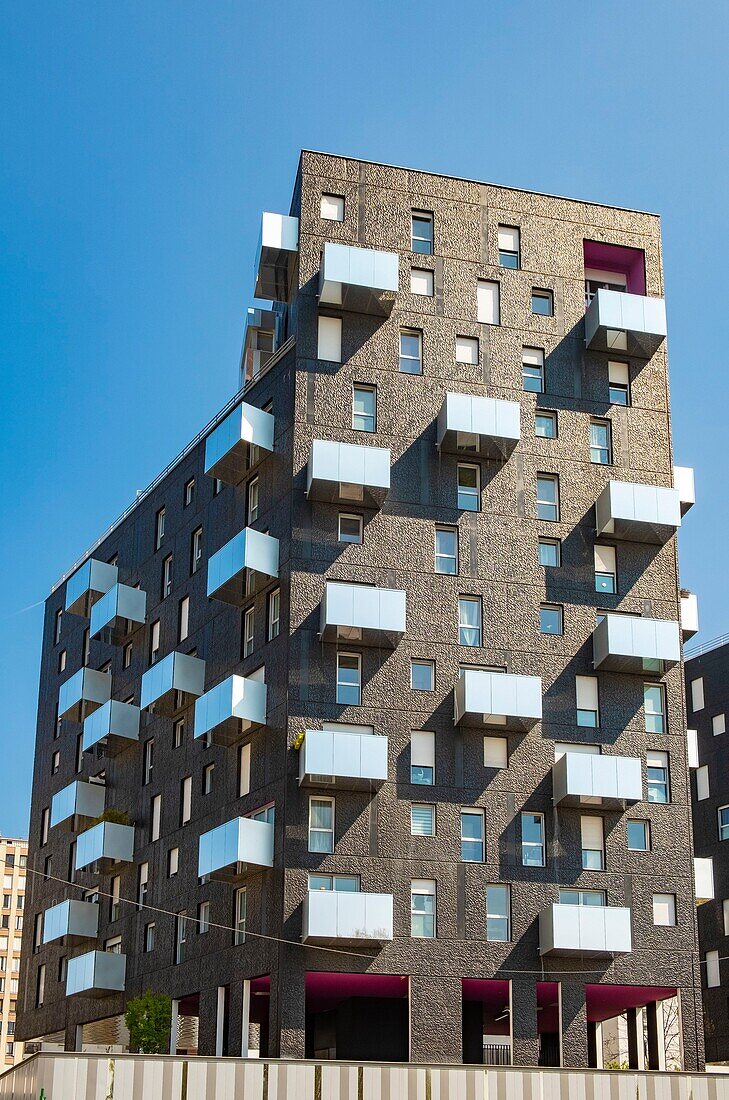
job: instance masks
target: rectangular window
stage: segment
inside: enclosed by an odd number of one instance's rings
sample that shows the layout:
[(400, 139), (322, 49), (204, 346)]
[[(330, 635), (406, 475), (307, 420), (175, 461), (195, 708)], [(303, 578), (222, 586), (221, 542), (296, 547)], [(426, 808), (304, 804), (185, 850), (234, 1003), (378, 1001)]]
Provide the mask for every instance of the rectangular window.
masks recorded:
[(411, 659), (411, 687), (413, 690), (426, 691), (434, 691), (435, 667), (434, 662), (430, 660)]
[(308, 876), (308, 891), (325, 892), (344, 892), (351, 893), (360, 891), (360, 881), (358, 876), (348, 875), (330, 875), (310, 872)]
[(191, 542), (191, 566), (190, 570), (191, 574), (196, 574), (202, 563), (202, 554), (203, 530), (200, 526), (192, 533)]
[(175, 929), (175, 943), (174, 962), (177, 966), (183, 961), (185, 953), (185, 949), (187, 929), (187, 910), (182, 910), (176, 914)]
[(330, 798), (324, 798), (310, 797), (309, 804), (308, 850), (312, 852), (330, 854), (334, 852), (334, 800)]
[(486, 940), (493, 942), (510, 942), (510, 889), (509, 885), (494, 884), (486, 886)]
[(138, 873), (137, 894), (137, 909), (141, 910), (146, 903), (148, 890), (149, 870), (149, 866), (148, 862), (144, 862), (139, 865)]
[(647, 802), (666, 804), (670, 801), (669, 773), (669, 760), (667, 752), (651, 751), (646, 753), (647, 773)]
[(247, 910), (247, 891), (245, 887), (240, 887), (235, 890), (234, 901), (234, 945), (240, 945), (245, 943), (246, 922)]
[(539, 565), (546, 567), (559, 567), (561, 564), (561, 544), (559, 540), (555, 539), (539, 538), (538, 543), (538, 547)]
[(422, 374), (422, 332), (412, 329), (401, 329), (399, 339), (399, 372), (410, 374)]
[(344, 221), (344, 210), (345, 200), (343, 196), (333, 194), (323, 193), (320, 202), (320, 217), (325, 220), (330, 220), (340, 222)]
[(457, 529), (436, 527), (435, 532), (435, 572), (439, 574), (458, 575), (458, 536)]
[(718, 808), (718, 833), (720, 841), (724, 841), (729, 840), (729, 806), (723, 806)]
[(131, 665), (133, 654), (133, 643), (129, 642), (123, 646), (122, 655), (122, 663), (123, 669), (128, 669)]
[(581, 829), (582, 867), (586, 870), (605, 870), (603, 819), (600, 816), (581, 816), (580, 821)]
[(488, 735), (484, 736), (484, 767), (502, 769), (508, 767), (508, 742), (506, 738)]
[(414, 295), (434, 297), (434, 271), (427, 269), (412, 268), (410, 278), (410, 291)]
[(183, 826), (190, 822), (191, 816), (192, 788), (192, 776), (187, 776), (182, 779), (181, 784), (180, 807), (180, 825)]
[(151, 799), (150, 810), (150, 842), (159, 841), (161, 828), (161, 819), (162, 797), (160, 793)]
[(569, 905), (604, 907), (606, 903), (606, 896), (604, 891), (596, 890), (571, 889), (567, 888), (565, 889), (560, 889), (558, 895), (560, 904)]
[(155, 620), (150, 627), (150, 647), (149, 662), (151, 666), (158, 660), (160, 651), (160, 620)]
[(690, 685), (691, 689), (692, 711), (695, 712), (702, 710), (705, 706), (704, 695), (704, 685), (703, 678), (698, 678), (691, 681)]
[(609, 387), (609, 400), (612, 405), (630, 406), (629, 368), (628, 363), (608, 361)]
[(280, 629), (280, 604), (281, 590), (278, 588), (269, 593), (267, 599), (268, 604), (267, 625), (267, 640), (270, 641), (274, 639), (279, 635)]
[(601, 420), (591, 420), (590, 425), (590, 459), (592, 463), (604, 465), (612, 464), (611, 426), (609, 421)]
[(198, 934), (206, 934), (210, 929), (210, 902), (206, 900), (199, 903), (198, 908), (197, 921), (198, 919)]
[(485, 836), (484, 815), (482, 810), (468, 809), (460, 812), (461, 839), (461, 852), (460, 857), (462, 862), (485, 862)]
[(193, 477), (188, 480), (184, 485), (183, 498), (183, 506), (188, 507), (192, 502), (194, 498), (195, 478)]
[(498, 282), (483, 280), (477, 280), (477, 321), (481, 323), (498, 326), (500, 322), (500, 287)]
[(168, 850), (167, 869), (168, 878), (174, 877), (178, 873), (179, 867), (179, 847), (173, 847)]
[(121, 880), (120, 876), (116, 875), (111, 878), (110, 914), (109, 918), (111, 922), (118, 920), (121, 914), (120, 891), (121, 893)]
[(594, 728), (599, 727), (599, 712), (598, 681), (597, 677), (577, 675), (575, 679), (576, 687), (576, 707), (577, 717), (576, 724), (581, 727)]
[(203, 795), (209, 795), (212, 791), (213, 787), (214, 763), (210, 763), (204, 766), (202, 776), (202, 791)]
[(251, 748), (250, 743), (245, 743), (239, 747), (238, 762), (238, 796), (241, 797), (250, 793)]
[(718, 950), (706, 951), (705, 961), (706, 963), (706, 982), (708, 988), (719, 987), (721, 983), (719, 954)]
[(243, 658), (250, 656), (254, 650), (254, 638), (255, 616), (254, 606), (250, 606), (244, 613), (243, 626)]
[(544, 351), (541, 349), (524, 347), (522, 351), (522, 363), (523, 389), (528, 392), (543, 393), (545, 388), (544, 357)]
[(540, 606), (539, 615), (540, 634), (563, 635), (563, 609), (561, 606), (544, 604)]
[(482, 620), (481, 599), (471, 597), (461, 597), (458, 602), (459, 616), (459, 644), (465, 646), (482, 646)]
[(35, 1001), (36, 1007), (40, 1007), (44, 1004), (45, 984), (45, 978), (46, 968), (45, 964), (40, 964), (37, 969), (36, 984), (36, 996)]
[(478, 365), (479, 359), (479, 343), (478, 339), (474, 337), (456, 336), (455, 347), (455, 362), (468, 365)]
[(145, 925), (144, 936), (144, 952), (147, 953), (154, 951), (155, 937), (155, 922), (150, 922)]
[(60, 674), (64, 672), (66, 668), (67, 658), (67, 652), (64, 648), (59, 654), (58, 661), (58, 673)]
[(718, 736), (726, 732), (725, 714), (721, 713), (712, 717), (712, 732), (713, 736)]
[(520, 258), (520, 228), (511, 226), (498, 225), (498, 243), (499, 265), (506, 268), (519, 269), (521, 265)]
[(539, 474), (537, 478), (537, 487), (536, 504), (537, 518), (549, 521), (558, 521), (560, 512), (559, 499), (559, 485), (557, 476), (553, 475)]
[(144, 742), (143, 749), (143, 785), (148, 785), (151, 781), (154, 763), (154, 739), (150, 738)]
[(320, 314), (318, 318), (318, 330), (317, 359), (337, 363), (342, 363), (342, 318)]
[(338, 520), (338, 541), (343, 543), (362, 544), (363, 540), (363, 517), (357, 514), (339, 513)]
[(173, 560), (172, 555), (167, 555), (163, 561), (162, 570), (162, 586), (161, 595), (162, 599), (166, 598), (171, 593), (173, 580), (172, 573)]
[(411, 220), (411, 248), (412, 252), (428, 255), (433, 254), (434, 242), (434, 233), (433, 214), (429, 212), (413, 210)]
[(356, 385), (353, 388), (352, 423), (352, 429), (360, 431), (374, 433), (376, 429), (376, 388), (371, 386)]
[(160, 547), (164, 538), (165, 530), (165, 508), (163, 507), (156, 512), (155, 525), (155, 551), (159, 550)]
[(189, 632), (189, 615), (190, 601), (189, 596), (185, 596), (179, 601), (178, 610), (178, 641), (181, 642), (188, 638)]
[(553, 291), (533, 288), (531, 298), (531, 309), (533, 314), (542, 316), (551, 317), (554, 315), (554, 306)]
[(643, 685), (644, 697), (644, 709), (645, 731), (651, 733), (662, 734), (666, 732), (666, 715), (664, 687), (660, 684), (648, 684)]
[(436, 932), (436, 884), (434, 880), (412, 880), (411, 885), (411, 938), (435, 938)]
[(415, 785), (433, 785), (435, 780), (435, 733), (428, 731), (412, 731), (410, 737), (411, 760), (410, 769), (410, 782)]
[(536, 866), (541, 867), (545, 865), (544, 814), (521, 813), (521, 831), (522, 865), (527, 866)]
[(480, 466), (459, 463), (457, 467), (457, 506), (460, 510), (476, 512), (480, 511)]
[(173, 721), (173, 748), (180, 748), (184, 740), (185, 724), (185, 720), (184, 717)]
[(724, 899), (722, 903), (723, 931), (725, 936), (729, 936), (729, 899)]
[(676, 899), (674, 894), (654, 894), (652, 898), (653, 922), (654, 926), (676, 926)]
[(539, 438), (557, 438), (558, 434), (558, 424), (556, 412), (550, 411), (538, 411), (535, 415), (535, 435)]
[(336, 702), (343, 705), (360, 705), (361, 699), (361, 659), (360, 654), (338, 653), (337, 660)]
[(429, 837), (435, 835), (435, 806), (432, 804), (411, 804), (411, 835), (416, 836), (424, 836)]
[(617, 579), (616, 550), (613, 546), (595, 545), (594, 552), (595, 590), (600, 593), (615, 594), (617, 590)]
[(651, 847), (650, 838), (650, 823), (646, 820), (635, 820), (628, 820), (626, 824), (626, 830), (627, 848), (631, 851), (645, 852), (649, 851)]
[(61, 752), (57, 751), (52, 754), (51, 761), (51, 774), (53, 775), (57, 774), (60, 768), (60, 753)]
[(54, 644), (60, 643), (63, 608), (58, 608), (55, 613), (54, 626)]
[(259, 480), (256, 476), (248, 482), (247, 489), (247, 524), (250, 525), (258, 520), (259, 512)]
[(704, 765), (696, 769), (696, 795), (697, 801), (708, 799), (710, 794), (709, 773), (708, 765)]

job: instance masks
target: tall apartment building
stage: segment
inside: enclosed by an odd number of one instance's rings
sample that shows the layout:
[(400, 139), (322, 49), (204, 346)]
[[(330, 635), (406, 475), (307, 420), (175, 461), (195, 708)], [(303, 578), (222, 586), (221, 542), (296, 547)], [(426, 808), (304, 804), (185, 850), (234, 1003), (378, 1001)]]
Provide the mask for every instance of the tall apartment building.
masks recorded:
[(695, 780), (692, 790), (695, 852), (698, 860), (713, 868), (714, 888), (708, 901), (698, 910), (698, 926), (703, 992), (705, 1044), (707, 1062), (729, 1062), (729, 859), (727, 855), (729, 836), (729, 786), (727, 738), (727, 716), (729, 712), (729, 641), (726, 636), (696, 649), (686, 662), (685, 668), (691, 766), (695, 768)]
[(0, 914), (0, 1067), (10, 1066), (23, 1059), (24, 1044), (15, 1040), (16, 1012), (20, 975), (21, 942), (25, 908), (26, 868), (28, 845), (25, 839), (0, 836), (0, 864), (3, 876), (2, 910)]
[(230, 1055), (595, 1066), (612, 1057), (606, 1037), (623, 1028), (630, 1064), (702, 1066), (703, 1056), (675, 533), (690, 502), (690, 470), (673, 470), (659, 221), (653, 215), (304, 151), (288, 215), (264, 213), (255, 276), (257, 307), (249, 312), (239, 394), (53, 590), (47, 601), (32, 812), (30, 918), (26, 929), (22, 1032), (30, 1040), (64, 1031), (68, 1049), (92, 1042), (103, 1025), (112, 1042), (127, 999), (149, 987), (169, 993), (174, 1003), (172, 1048)]

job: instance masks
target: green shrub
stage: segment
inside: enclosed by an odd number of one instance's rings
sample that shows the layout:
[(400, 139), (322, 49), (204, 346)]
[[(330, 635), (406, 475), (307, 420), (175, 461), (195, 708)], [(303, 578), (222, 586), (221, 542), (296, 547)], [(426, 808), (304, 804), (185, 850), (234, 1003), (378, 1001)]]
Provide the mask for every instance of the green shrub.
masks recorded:
[(128, 1002), (124, 1017), (125, 1023), (129, 1032), (130, 1044), (133, 1048), (144, 1054), (158, 1054), (169, 1051), (170, 1045), (170, 1032), (172, 1017), (172, 1002), (169, 996), (149, 991)]

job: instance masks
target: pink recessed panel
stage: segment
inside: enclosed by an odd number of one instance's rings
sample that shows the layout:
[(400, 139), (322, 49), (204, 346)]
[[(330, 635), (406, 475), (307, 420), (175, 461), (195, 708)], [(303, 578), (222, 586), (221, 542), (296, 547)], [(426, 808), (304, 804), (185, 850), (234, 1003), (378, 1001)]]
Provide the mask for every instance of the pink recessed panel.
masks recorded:
[(602, 271), (620, 273), (626, 276), (628, 293), (646, 296), (645, 261), (644, 251), (640, 249), (588, 240), (583, 241), (585, 267), (598, 269)]

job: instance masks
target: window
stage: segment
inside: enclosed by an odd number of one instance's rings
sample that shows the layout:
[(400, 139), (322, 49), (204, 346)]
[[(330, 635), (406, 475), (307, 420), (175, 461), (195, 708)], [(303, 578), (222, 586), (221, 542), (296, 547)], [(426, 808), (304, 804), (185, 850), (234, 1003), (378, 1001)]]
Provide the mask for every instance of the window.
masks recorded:
[(604, 891), (596, 890), (591, 890), (571, 889), (568, 888), (559, 890), (559, 904), (586, 906), (604, 907), (606, 903), (606, 896)]
[(543, 814), (521, 813), (521, 829), (522, 865), (527, 866), (545, 866), (544, 818)]
[(590, 425), (590, 459), (592, 463), (606, 465), (612, 464), (611, 426), (609, 421), (601, 420), (591, 420)]
[(82, 642), (82, 665), (86, 667), (89, 663), (90, 657), (90, 628), (86, 628), (83, 633)]
[(713, 736), (717, 736), (726, 733), (725, 713), (721, 713), (712, 717), (712, 730)]
[(203, 549), (203, 528), (200, 527), (193, 531), (191, 538), (191, 561), (190, 570), (191, 574), (195, 574), (199, 569), (202, 563)]
[(198, 913), (197, 917), (198, 921), (198, 934), (206, 934), (210, 928), (210, 902), (206, 900), (199, 903), (198, 906)]
[(550, 317), (554, 316), (554, 303), (552, 291), (533, 288), (531, 298), (531, 309), (533, 314)]
[(189, 636), (189, 613), (190, 601), (189, 596), (185, 596), (179, 601), (178, 610), (178, 641), (182, 642)]
[(537, 475), (537, 496), (536, 501), (537, 518), (555, 522), (559, 520), (559, 485), (557, 475)]
[(719, 840), (722, 841), (729, 840), (729, 806), (723, 806), (718, 808), (718, 830)]
[(411, 835), (430, 837), (435, 835), (435, 806), (432, 804), (414, 804), (411, 805)]
[(245, 887), (240, 887), (235, 890), (234, 901), (234, 945), (240, 945), (245, 942), (245, 938), (247, 907), (247, 892)]
[(595, 728), (599, 726), (598, 678), (591, 676), (579, 676), (575, 677), (576, 691), (576, 710), (577, 714), (576, 723), (579, 727)]
[(433, 785), (435, 780), (435, 733), (428, 731), (412, 731), (410, 737), (411, 762), (410, 767), (410, 782), (415, 785)]
[(500, 322), (500, 287), (498, 282), (484, 280), (477, 280), (477, 321), (481, 323), (498, 326)]
[(651, 847), (650, 838), (650, 825), (648, 820), (628, 820), (626, 824), (626, 829), (627, 849), (633, 851), (649, 851)]
[(644, 684), (643, 688), (644, 694), (644, 708), (645, 730), (650, 733), (662, 734), (666, 732), (665, 707), (665, 697), (663, 685), (659, 684)]
[(153, 842), (159, 840), (161, 827), (161, 819), (162, 797), (160, 793), (151, 799), (150, 810), (150, 841)]
[(486, 940), (494, 942), (508, 942), (510, 938), (510, 887), (506, 885), (487, 885), (486, 890)]
[(484, 815), (482, 810), (469, 809), (461, 810), (460, 817), (461, 839), (461, 853), (460, 857), (462, 862), (483, 862), (485, 858), (485, 842)]
[(315, 873), (309, 873), (308, 878), (308, 890), (322, 892), (359, 892), (360, 888), (360, 881), (358, 876), (350, 875), (330, 875)]
[(281, 590), (278, 588), (269, 593), (267, 599), (268, 606), (267, 619), (267, 641), (275, 639), (279, 634), (280, 630), (280, 604)]
[(708, 988), (719, 987), (721, 983), (720, 976), (720, 970), (719, 953), (716, 949), (712, 951), (707, 951), (705, 956), (706, 966), (706, 983)]
[(705, 706), (704, 695), (704, 685), (703, 678), (698, 678), (690, 681), (692, 705), (692, 711), (695, 712), (702, 710)]
[(160, 547), (164, 538), (165, 530), (165, 508), (163, 507), (156, 513), (155, 524), (155, 551), (159, 550)]
[(499, 263), (502, 267), (514, 269), (520, 268), (520, 228), (511, 226), (498, 225), (498, 245)]
[(400, 372), (411, 374), (422, 374), (422, 332), (412, 329), (401, 329), (399, 340), (400, 349), (399, 356), (399, 368)]
[(160, 649), (160, 620), (155, 620), (150, 627), (150, 649), (149, 662), (151, 666), (158, 661)]
[(120, 889), (121, 891), (121, 879), (119, 875), (116, 875), (111, 878), (110, 914), (109, 918), (111, 922), (118, 920), (121, 914)]
[(549, 411), (538, 411), (535, 415), (535, 435), (540, 438), (557, 438), (558, 432), (557, 412)]
[(64, 648), (59, 654), (58, 661), (58, 673), (60, 674), (64, 672), (66, 668), (67, 658), (67, 652)]
[(436, 527), (435, 532), (435, 572), (439, 574), (457, 575), (458, 571), (458, 535), (456, 529)]
[(258, 518), (259, 512), (259, 480), (256, 476), (247, 483), (247, 525), (254, 523)]
[(371, 386), (353, 385), (352, 429), (372, 433), (376, 431), (376, 388)]
[(724, 899), (722, 903), (723, 931), (725, 936), (729, 936), (729, 899)]
[(540, 606), (539, 617), (540, 632), (543, 634), (563, 635), (563, 610), (561, 606), (544, 604)]
[(173, 748), (179, 748), (183, 744), (185, 729), (185, 717), (177, 719), (173, 723)]
[(653, 895), (652, 899), (653, 919), (654, 926), (676, 926), (676, 899), (674, 894), (664, 894), (660, 893)]
[(411, 219), (411, 250), (417, 253), (429, 255), (433, 253), (434, 232), (433, 217), (432, 213), (421, 211), (413, 211)]
[(330, 798), (324, 798), (310, 797), (309, 802), (308, 850), (312, 852), (330, 854), (334, 851), (334, 800)]
[(411, 885), (411, 937), (416, 938), (435, 938), (436, 932), (435, 918), (436, 884), (434, 880), (412, 880)]
[(410, 291), (414, 295), (433, 297), (434, 293), (434, 271), (426, 269), (412, 268), (410, 276)]
[(561, 564), (561, 544), (559, 540), (555, 539), (539, 538), (538, 545), (539, 564), (545, 567), (559, 567)]
[(155, 922), (150, 922), (144, 925), (144, 952), (147, 953), (154, 951), (155, 937)]
[(338, 542), (357, 544), (362, 544), (363, 540), (363, 517), (357, 514), (339, 513), (338, 520)]
[(616, 549), (611, 546), (594, 545), (594, 552), (595, 590), (600, 593), (615, 594), (617, 589)]
[(522, 365), (523, 389), (528, 392), (543, 393), (545, 388), (544, 379), (544, 353), (542, 349), (524, 347), (522, 351)]
[(173, 877), (178, 873), (179, 865), (179, 847), (173, 847), (168, 850), (167, 869), (168, 877)]
[(181, 963), (184, 959), (187, 929), (186, 930), (187, 920), (187, 910), (182, 910), (176, 914), (175, 927), (175, 943), (174, 962), (176, 965)]
[(359, 654), (339, 653), (337, 659), (336, 703), (347, 705), (359, 705), (361, 700), (361, 658)]
[(669, 763), (668, 752), (648, 751), (646, 755), (647, 773), (647, 802), (666, 804), (670, 801), (669, 777)]
[(254, 637), (255, 615), (254, 607), (250, 606), (244, 613), (243, 622), (243, 638), (242, 655), (244, 658), (252, 654), (254, 650)]
[(149, 866), (148, 862), (144, 862), (139, 865), (138, 873), (137, 896), (137, 905), (138, 911), (142, 909), (146, 902), (148, 890)]
[(246, 796), (250, 791), (251, 743), (246, 743), (240, 746), (238, 756), (238, 797)]
[(54, 626), (54, 644), (60, 643), (63, 608), (58, 608), (55, 613)]
[(161, 598), (164, 599), (172, 592), (172, 573), (173, 559), (171, 554), (164, 558), (162, 568), (162, 575)]
[(318, 318), (318, 328), (317, 359), (337, 363), (342, 363), (342, 318), (333, 316), (320, 314)]
[(471, 365), (478, 365), (479, 359), (479, 343), (478, 338), (462, 336), (456, 336), (455, 347), (455, 359), (456, 363)]
[(508, 742), (506, 738), (488, 735), (484, 736), (484, 767), (501, 769), (508, 767)]
[(611, 404), (625, 406), (630, 406), (629, 368), (628, 363), (608, 361), (609, 389), (609, 399)]
[(434, 691), (434, 686), (435, 664), (432, 660), (411, 659), (411, 687), (413, 690), (426, 691)]
[(325, 220), (330, 220), (340, 222), (344, 221), (344, 208), (345, 200), (343, 196), (325, 193), (323, 193), (320, 202), (320, 217)]
[(582, 867), (586, 870), (605, 870), (603, 818), (598, 816), (580, 816), (582, 858)]
[(460, 510), (476, 512), (480, 511), (480, 466), (459, 463), (457, 467), (457, 505)]
[(123, 646), (122, 655), (122, 663), (123, 669), (128, 669), (131, 665), (133, 653), (133, 642), (128, 642)]
[(202, 776), (202, 794), (207, 795), (212, 792), (213, 784), (214, 763), (210, 763), (204, 766)]
[(46, 968), (45, 964), (40, 964), (37, 969), (36, 982), (36, 996), (35, 1001), (36, 1007), (40, 1007), (44, 1004), (45, 984), (45, 978)]
[(191, 816), (192, 786), (192, 776), (186, 776), (181, 781), (180, 810), (180, 825), (183, 826), (190, 822)]
[(51, 759), (51, 774), (53, 775), (57, 774), (60, 768), (60, 753), (60, 751), (53, 752)]
[(710, 794), (709, 773), (708, 765), (704, 765), (696, 769), (696, 795), (697, 801), (708, 799)]
[(192, 502), (194, 498), (195, 482), (195, 478), (191, 477), (184, 485), (183, 498), (183, 506), (188, 507)]
[(152, 777), (154, 762), (154, 739), (150, 738), (144, 742), (143, 749), (143, 785), (149, 784)]
[(466, 646), (480, 646), (482, 642), (482, 622), (481, 599), (471, 597), (461, 597), (458, 602), (459, 614), (459, 644)]
[(223, 488), (223, 481), (219, 478), (213, 478), (213, 497), (217, 496), (221, 492)]

